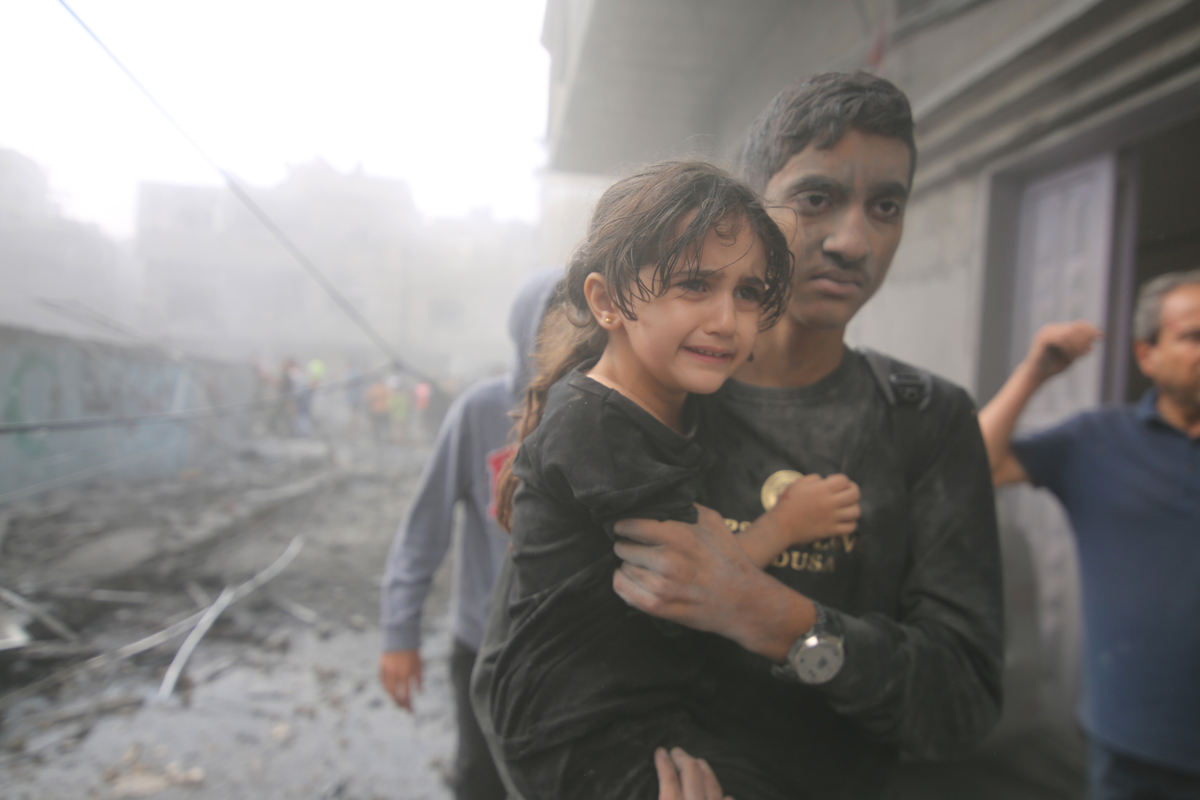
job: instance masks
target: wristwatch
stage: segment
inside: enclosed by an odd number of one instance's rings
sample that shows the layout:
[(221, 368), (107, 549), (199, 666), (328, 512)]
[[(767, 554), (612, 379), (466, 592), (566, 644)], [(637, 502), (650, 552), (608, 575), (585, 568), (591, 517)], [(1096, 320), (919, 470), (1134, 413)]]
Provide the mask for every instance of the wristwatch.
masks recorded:
[(817, 613), (817, 619), (812, 628), (797, 640), (789, 651), (784, 664), (774, 667), (775, 676), (796, 680), (807, 685), (819, 685), (832, 680), (839, 672), (844, 662), (843, 638), (835, 633), (832, 616), (820, 603), (814, 603)]

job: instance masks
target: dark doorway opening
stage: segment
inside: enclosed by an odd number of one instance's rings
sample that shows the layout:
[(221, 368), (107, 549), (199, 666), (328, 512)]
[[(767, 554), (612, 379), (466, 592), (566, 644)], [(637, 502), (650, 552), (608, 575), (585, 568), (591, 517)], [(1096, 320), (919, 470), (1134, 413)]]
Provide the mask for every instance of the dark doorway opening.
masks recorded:
[[(1163, 273), (1200, 268), (1200, 116), (1139, 141), (1129, 148), (1130, 161), (1136, 168), (1136, 222), (1132, 254), (1133, 290), (1121, 298), (1127, 320), (1131, 314), (1138, 286)], [(1109, 347), (1121, 347), (1127, 366), (1123, 400), (1135, 402), (1151, 385), (1136, 366), (1129, 341), (1110, 341)]]

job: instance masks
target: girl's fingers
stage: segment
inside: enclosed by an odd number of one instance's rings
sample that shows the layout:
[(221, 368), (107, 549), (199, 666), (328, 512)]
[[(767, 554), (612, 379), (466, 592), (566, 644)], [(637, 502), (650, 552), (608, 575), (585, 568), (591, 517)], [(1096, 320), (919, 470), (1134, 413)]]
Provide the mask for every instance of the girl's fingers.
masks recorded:
[(701, 758), (698, 762), (703, 775), (704, 797), (708, 800), (722, 800), (723, 793), (719, 782), (709, 764)]
[(835, 510), (834, 519), (840, 522), (858, 520), (861, 516), (861, 507), (856, 503), (849, 505), (841, 506)]
[(659, 748), (655, 750), (654, 760), (659, 782), (659, 800), (683, 800), (681, 787), (677, 771), (670, 757), (664, 748)]
[(719, 790), (715, 796), (711, 794), (707, 779), (701, 766), (703, 762), (692, 757), (679, 747), (671, 749), (671, 758), (679, 774), (682, 792), (682, 798), (686, 800), (713, 800), (720, 797)]
[(840, 499), (848, 499), (852, 502), (857, 502), (861, 496), (861, 492), (858, 486), (853, 483), (849, 483), (849, 485), (844, 487), (838, 491), (837, 496)]

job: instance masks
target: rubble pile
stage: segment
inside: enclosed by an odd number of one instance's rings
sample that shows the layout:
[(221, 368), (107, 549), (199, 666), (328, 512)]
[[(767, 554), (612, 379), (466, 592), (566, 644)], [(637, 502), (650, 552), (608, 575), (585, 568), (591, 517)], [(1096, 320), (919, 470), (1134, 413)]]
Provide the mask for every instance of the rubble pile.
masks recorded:
[[(0, 512), (0, 784), (14, 788), (4, 797), (312, 797), (328, 790), (340, 797), (375, 796), (395, 775), (398, 763), (372, 753), (379, 742), (408, 736), (414, 796), (442, 796), (441, 765), (448, 762), (453, 723), (440, 665), (425, 676), (429, 703), (412, 718), (394, 710), (373, 679), (379, 643), (374, 629), (383, 559), (415, 483), (424, 453), (415, 448), (388, 453), (335, 451), (322, 443), (302, 440), (264, 440), (247, 444), (232, 463), (184, 472), (174, 481), (134, 486), (109, 483), (60, 490), (12, 504)], [(443, 575), (435, 588), (428, 638), (433, 652), (448, 651)], [(299, 758), (304, 749), (323, 755)]]

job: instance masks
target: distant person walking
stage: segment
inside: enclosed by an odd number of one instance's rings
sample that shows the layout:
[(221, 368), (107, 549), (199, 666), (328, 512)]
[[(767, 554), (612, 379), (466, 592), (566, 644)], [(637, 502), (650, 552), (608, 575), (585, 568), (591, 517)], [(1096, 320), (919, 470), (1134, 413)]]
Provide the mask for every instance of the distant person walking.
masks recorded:
[(344, 399), (350, 419), (350, 426), (351, 434), (356, 437), (360, 434), (362, 420), (366, 411), (366, 391), (369, 385), (367, 378), (357, 366), (352, 365), (345, 379)]
[(385, 378), (380, 377), (369, 386), (364, 394), (373, 438), (377, 444), (383, 444), (389, 441), (390, 437), (391, 409), (391, 391)]
[(1013, 428), (1029, 400), (1042, 384), (1089, 351), (1101, 332), (1087, 322), (1046, 325), (1037, 333), (1028, 354), (996, 396), (979, 413), (996, 486), (1026, 481), (1051, 490), (1067, 510), (1079, 549), (1085, 633), (1083, 723), (1090, 737), (1090, 800), (1194, 800), (1200, 797), (1200, 270), (1162, 275), (1143, 286), (1135, 308), (1134, 345), (1137, 364), (1154, 385), (1138, 403), (1084, 412), (1052, 428), (1012, 440)]
[(294, 428), (294, 435), (305, 438), (312, 437), (315, 428), (314, 411), (315, 395), (323, 380), (325, 368), (322, 360), (313, 358), (308, 362), (307, 374), (297, 366), (295, 382), (297, 387), (297, 395), (295, 401)]
[(423, 663), (420, 652), (422, 610), (435, 572), (450, 548), (455, 506), (463, 504), (463, 524), (453, 580), (452, 627), (454, 642), (450, 668), (457, 712), (458, 748), (452, 779), (457, 800), (503, 800), (505, 793), (471, 707), (468, 692), (470, 676), (481, 640), (493, 584), (508, 547), (508, 537), (495, 523), (493, 500), (494, 481), (509, 452), (510, 411), (520, 401), (532, 372), (529, 361), (541, 318), (560, 271), (543, 270), (530, 277), (520, 287), (509, 317), (509, 333), (516, 347), (516, 363), (510, 374), (481, 380), (459, 396), (446, 413), (408, 514), (398, 531), (388, 559), (382, 587), (381, 617), (384, 651), (380, 660), (380, 678), (386, 692), (403, 708), (412, 711), (413, 693), (421, 688)]
[(281, 436), (288, 437), (296, 435), (297, 391), (300, 387), (298, 367), (294, 359), (289, 357), (284, 359), (280, 371), (279, 379), (277, 385), (279, 396), (279, 401), (271, 425), (274, 434)]

